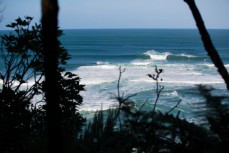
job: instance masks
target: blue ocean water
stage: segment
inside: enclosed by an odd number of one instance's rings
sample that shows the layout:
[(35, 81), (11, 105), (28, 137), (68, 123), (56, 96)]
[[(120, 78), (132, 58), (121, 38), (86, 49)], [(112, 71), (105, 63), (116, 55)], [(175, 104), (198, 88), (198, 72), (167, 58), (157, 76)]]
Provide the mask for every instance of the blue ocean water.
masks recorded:
[[(67, 64), (66, 69), (81, 76), (81, 83), (86, 85), (86, 90), (81, 93), (84, 98), (83, 104), (79, 109), (88, 111), (93, 110), (107, 109), (118, 105), (116, 98), (117, 96), (117, 83), (119, 72), (119, 67), (125, 68), (125, 72), (122, 74), (120, 90), (124, 96), (138, 94), (130, 99), (140, 107), (147, 100), (145, 109), (152, 110), (156, 96), (155, 91), (155, 82), (146, 75), (154, 73), (155, 66), (164, 70), (160, 77), (164, 80), (159, 84), (164, 87), (158, 102), (157, 109), (164, 112), (168, 111), (180, 101), (179, 106), (175, 109), (174, 114), (180, 111), (181, 116), (191, 121), (196, 120), (195, 112), (204, 108), (203, 103), (204, 99), (198, 92), (197, 85), (201, 84), (206, 85), (210, 85), (216, 89), (212, 93), (216, 95), (228, 96), (228, 92), (222, 79), (218, 74), (216, 69), (207, 54), (204, 48), (198, 31), (194, 29), (102, 29), (80, 29), (76, 30), (64, 30), (64, 34), (60, 39), (64, 47), (69, 51), (71, 58)], [(229, 30), (209, 30), (211, 36), (214, 44), (220, 55), (227, 69), (229, 70)]]
[[(72, 57), (70, 64), (74, 64), (73, 69), (76, 65), (79, 66), (86, 65), (90, 65), (94, 64), (99, 61), (105, 61), (113, 63), (128, 63), (133, 60), (140, 59), (149, 59), (151, 56), (144, 56), (147, 51), (154, 50), (158, 53), (161, 54), (168, 52), (173, 54), (165, 58), (171, 62), (181, 62), (181, 60), (188, 60), (190, 63), (194, 60), (200, 62), (208, 60), (201, 41), (197, 30), (182, 30), (148, 29), (104, 29), (96, 30), (64, 30), (65, 36), (62, 37), (61, 40), (65, 47), (69, 50)], [(216, 47), (219, 51), (227, 65), (229, 61), (227, 52), (228, 50), (228, 46), (229, 30), (210, 30), (213, 39)], [(188, 56), (179, 56), (179, 54), (189, 54), (197, 57), (193, 58), (189, 58)]]
[[(119, 66), (126, 69), (122, 75), (120, 91), (126, 96), (134, 94), (138, 94), (131, 98), (139, 107), (147, 100), (145, 108), (149, 110), (153, 108), (154, 102), (156, 97), (155, 90), (155, 82), (146, 75), (154, 73), (155, 66), (164, 70), (161, 76), (164, 80), (159, 84), (165, 87), (161, 94), (158, 104), (157, 109), (164, 112), (168, 111), (180, 101), (181, 102), (174, 112), (180, 111), (182, 116), (190, 120), (196, 120), (194, 113), (204, 108), (203, 103), (204, 99), (198, 92), (197, 85), (201, 84), (206, 85), (210, 85), (216, 89), (212, 93), (216, 95), (228, 96), (224, 82), (218, 74), (216, 69), (207, 54), (204, 48), (199, 34), (197, 30), (185, 29), (131, 29), (95, 29), (85, 30), (64, 30), (65, 35), (60, 40), (72, 56), (67, 67), (67, 69), (79, 75), (82, 79), (82, 83), (86, 85), (86, 90), (82, 94), (84, 98), (84, 103), (80, 110), (93, 110), (106, 109), (117, 106), (117, 83), (119, 72)], [(229, 30), (209, 30), (212, 39), (227, 69), (229, 70)]]

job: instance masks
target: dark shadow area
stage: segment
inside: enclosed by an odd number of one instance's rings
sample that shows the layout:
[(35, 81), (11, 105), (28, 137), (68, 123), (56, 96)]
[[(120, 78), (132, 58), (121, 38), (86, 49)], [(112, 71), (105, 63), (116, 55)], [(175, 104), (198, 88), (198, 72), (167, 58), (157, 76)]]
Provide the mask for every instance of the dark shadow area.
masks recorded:
[[(44, 78), (44, 59), (41, 32), (42, 28), (39, 24), (31, 25), (32, 17), (26, 17), (23, 19), (19, 18), (7, 26), (8, 27), (14, 30), (8, 35), (3, 35), (1, 38), (1, 53), (5, 68), (0, 74), (2, 84), (0, 90), (0, 144), (1, 152), (47, 152), (49, 137), (48, 131), (47, 106), (47, 100), (45, 96), (46, 88)], [(64, 49), (58, 40), (58, 63), (57, 76), (58, 86), (57, 90), (59, 91), (58, 98), (59, 103), (58, 106), (60, 117), (58, 124), (62, 132), (60, 134), (64, 142), (74, 142), (85, 120), (78, 112), (78, 107), (82, 104), (83, 98), (79, 95), (80, 91), (84, 90), (84, 85), (80, 85), (80, 77), (65, 70), (64, 66), (69, 58), (68, 52)], [(62, 31), (58, 29), (58, 37), (62, 36)]]

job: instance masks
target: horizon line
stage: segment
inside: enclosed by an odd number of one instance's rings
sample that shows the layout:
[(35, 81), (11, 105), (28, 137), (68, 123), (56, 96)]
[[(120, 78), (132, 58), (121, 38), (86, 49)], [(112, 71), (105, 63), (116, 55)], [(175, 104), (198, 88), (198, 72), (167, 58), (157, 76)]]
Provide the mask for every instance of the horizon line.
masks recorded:
[[(196, 28), (60, 28), (58, 29), (65, 30), (199, 30)], [(229, 28), (207, 28), (207, 30), (229, 30)], [(0, 29), (0, 31), (12, 31), (14, 30), (8, 29)]]
[[(150, 29), (155, 30), (199, 30), (196, 28), (61, 28), (59, 29), (66, 30), (152, 30)], [(211, 30), (229, 30), (229, 28), (207, 28), (208, 31), (208, 29)]]

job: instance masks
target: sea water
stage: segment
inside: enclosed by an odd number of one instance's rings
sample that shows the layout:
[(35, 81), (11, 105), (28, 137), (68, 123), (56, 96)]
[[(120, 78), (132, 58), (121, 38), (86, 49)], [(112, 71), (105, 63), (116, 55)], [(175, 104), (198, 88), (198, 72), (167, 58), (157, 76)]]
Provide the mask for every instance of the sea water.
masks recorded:
[[(117, 83), (119, 75), (119, 67), (125, 68), (125, 72), (121, 74), (120, 91), (125, 97), (137, 94), (129, 99), (134, 101), (140, 108), (146, 101), (145, 108), (152, 111), (156, 97), (156, 85), (154, 80), (151, 79), (146, 75), (155, 73), (155, 66), (164, 70), (160, 77), (164, 80), (159, 84), (165, 88), (161, 93), (157, 106), (157, 110), (164, 112), (168, 111), (176, 105), (180, 100), (180, 103), (174, 112), (180, 111), (182, 117), (186, 118), (191, 121), (196, 119), (195, 112), (204, 109), (203, 103), (205, 99), (200, 94), (197, 85), (210, 85), (216, 89), (212, 93), (218, 96), (229, 96), (223, 80), (212, 63), (203, 46), (198, 30), (182, 29), (99, 29), (85, 30), (64, 30), (65, 35), (61, 39), (61, 41), (72, 57), (67, 66), (68, 69), (81, 77), (81, 83), (86, 85), (85, 90), (80, 94), (85, 98), (80, 110), (94, 110), (107, 109), (118, 105), (117, 99)], [(209, 30), (211, 36), (214, 44), (218, 51), (227, 69), (229, 70), (229, 30)]]
[[(138, 108), (144, 104), (145, 110), (152, 110), (156, 99), (156, 82), (146, 75), (155, 73), (155, 66), (164, 70), (160, 76), (163, 80), (158, 83), (164, 87), (157, 104), (157, 109), (163, 112), (167, 112), (180, 102), (174, 111), (174, 115), (179, 111), (181, 116), (191, 121), (196, 120), (195, 112), (200, 111), (205, 109), (203, 101), (205, 100), (198, 90), (197, 85), (210, 85), (216, 89), (211, 93), (217, 96), (228, 96), (228, 92), (223, 80), (207, 54), (203, 46), (200, 35), (196, 29), (89, 29), (79, 29), (77, 30), (64, 30), (65, 35), (60, 38), (61, 43), (69, 52), (71, 58), (66, 66), (67, 70), (79, 75), (82, 84), (85, 84), (85, 91), (79, 93), (84, 97), (83, 104), (79, 109), (82, 111), (93, 111), (103, 109), (107, 109), (118, 106), (117, 97), (117, 83), (119, 75), (119, 66), (126, 71), (121, 75), (120, 86), (120, 91), (122, 96), (127, 97), (131, 95), (136, 95), (129, 99), (135, 102)], [(213, 42), (224, 63), (225, 67), (229, 70), (229, 30), (209, 30)]]

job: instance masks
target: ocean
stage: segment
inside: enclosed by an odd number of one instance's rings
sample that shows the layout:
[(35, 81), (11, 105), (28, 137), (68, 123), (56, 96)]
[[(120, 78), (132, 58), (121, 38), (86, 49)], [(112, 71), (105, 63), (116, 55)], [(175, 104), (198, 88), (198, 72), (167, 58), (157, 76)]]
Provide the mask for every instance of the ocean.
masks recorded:
[[(119, 73), (119, 67), (125, 68), (125, 72), (122, 75), (120, 89), (121, 93), (126, 96), (137, 94), (129, 99), (134, 101), (138, 107), (141, 107), (146, 100), (145, 108), (152, 111), (156, 96), (156, 83), (146, 75), (155, 73), (155, 66), (164, 70), (160, 77), (164, 80), (159, 84), (165, 88), (161, 93), (157, 106), (157, 110), (164, 112), (169, 110), (176, 105), (178, 101), (181, 101), (178, 107), (174, 110), (174, 114), (180, 111), (181, 116), (191, 121), (196, 120), (195, 112), (205, 108), (203, 103), (205, 99), (200, 94), (197, 85), (209, 85), (216, 89), (211, 93), (218, 96), (228, 96), (228, 92), (226, 89), (224, 82), (209, 58), (204, 48), (198, 31), (194, 29), (118, 29), (95, 29), (85, 30), (64, 30), (65, 35), (61, 37), (61, 41), (72, 56), (66, 68), (81, 77), (81, 83), (85, 84), (85, 91), (81, 93), (84, 98), (83, 104), (79, 110), (95, 111), (93, 110), (107, 109), (118, 105), (117, 99), (117, 84)], [(218, 51), (227, 69), (229, 70), (229, 30), (209, 30), (211, 36), (214, 44)]]
[[(194, 29), (83, 29), (79, 30), (64, 30), (65, 35), (60, 38), (63, 46), (68, 50), (71, 57), (66, 67), (67, 70), (79, 75), (82, 84), (85, 84), (85, 91), (80, 92), (84, 99), (83, 104), (79, 109), (81, 111), (94, 111), (102, 109), (109, 109), (118, 105), (117, 99), (117, 83), (119, 75), (119, 67), (125, 68), (125, 72), (121, 74), (120, 87), (121, 94), (125, 97), (137, 94), (129, 99), (135, 102), (137, 107), (141, 107), (145, 102), (144, 110), (152, 110), (153, 108), (156, 96), (156, 85), (154, 80), (151, 79), (146, 75), (155, 73), (155, 66), (163, 70), (161, 77), (160, 85), (165, 88), (161, 93), (157, 106), (157, 110), (164, 112), (168, 111), (176, 105), (180, 101), (179, 105), (173, 112), (175, 115), (180, 110), (180, 116), (191, 121), (196, 121), (197, 119), (195, 112), (200, 111), (205, 108), (203, 103), (205, 99), (200, 94), (197, 85), (209, 85), (216, 89), (212, 91), (212, 95), (223, 96), (229, 96), (224, 82), (209, 58), (204, 48), (198, 31)], [(209, 31), (214, 44), (220, 55), (227, 69), (229, 70), (229, 30), (212, 30)]]

